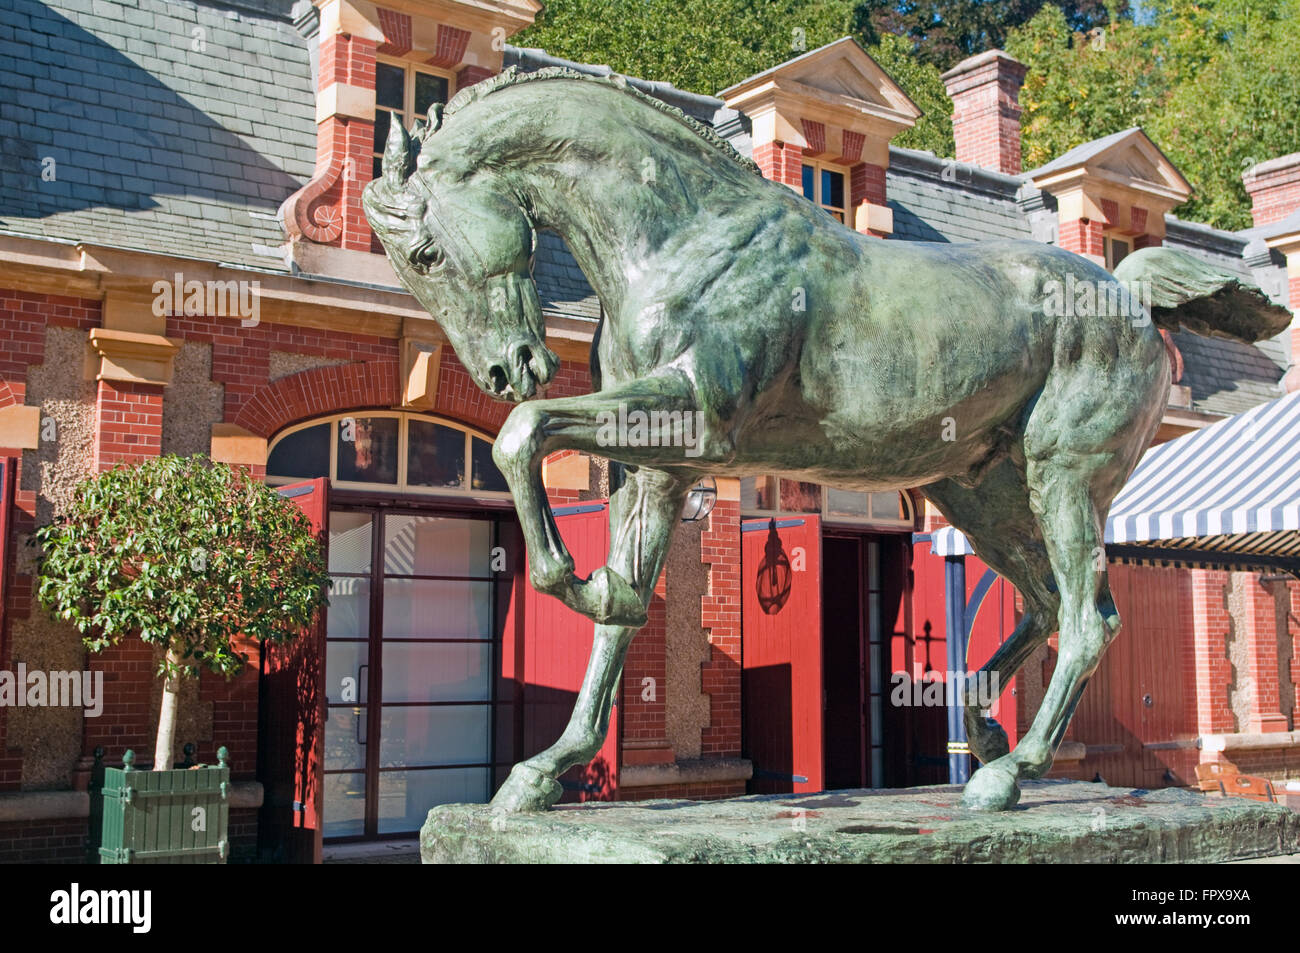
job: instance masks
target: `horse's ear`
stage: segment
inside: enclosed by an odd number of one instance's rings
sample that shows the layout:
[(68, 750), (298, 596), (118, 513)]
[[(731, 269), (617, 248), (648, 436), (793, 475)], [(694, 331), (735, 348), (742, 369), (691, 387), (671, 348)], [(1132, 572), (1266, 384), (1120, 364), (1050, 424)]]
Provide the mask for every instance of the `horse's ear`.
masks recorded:
[(389, 190), (395, 193), (402, 189), (414, 166), (411, 153), (411, 140), (399, 117), (393, 116), (382, 162), (382, 174), (385, 185)]

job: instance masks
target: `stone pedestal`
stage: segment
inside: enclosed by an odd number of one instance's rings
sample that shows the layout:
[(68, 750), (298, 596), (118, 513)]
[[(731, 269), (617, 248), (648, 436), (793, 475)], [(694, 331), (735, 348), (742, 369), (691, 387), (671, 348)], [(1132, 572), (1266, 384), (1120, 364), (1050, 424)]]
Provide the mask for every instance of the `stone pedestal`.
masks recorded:
[(1118, 863), (1223, 862), (1300, 852), (1300, 815), (1282, 806), (1174, 789), (1142, 791), (1074, 781), (1039, 781), (1024, 784), (1022, 800), (1014, 811), (984, 815), (959, 808), (960, 786), (944, 786), (882, 791), (840, 791), (809, 795), (767, 795), (708, 802), (671, 801), (566, 805), (538, 814), (495, 814), (485, 805), (444, 805), (431, 810), (420, 836), (424, 863)]

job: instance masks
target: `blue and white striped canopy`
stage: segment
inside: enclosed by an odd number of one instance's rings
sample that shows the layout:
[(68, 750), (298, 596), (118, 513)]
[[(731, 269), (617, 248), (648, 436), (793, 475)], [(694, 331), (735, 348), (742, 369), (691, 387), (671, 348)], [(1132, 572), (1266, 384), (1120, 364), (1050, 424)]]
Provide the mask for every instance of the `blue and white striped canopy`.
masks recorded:
[[(1104, 538), (1112, 544), (1274, 556), (1300, 555), (1300, 391), (1149, 449), (1112, 505)], [(962, 532), (947, 526), (932, 534), (932, 551), (937, 555), (965, 555), (974, 552)]]

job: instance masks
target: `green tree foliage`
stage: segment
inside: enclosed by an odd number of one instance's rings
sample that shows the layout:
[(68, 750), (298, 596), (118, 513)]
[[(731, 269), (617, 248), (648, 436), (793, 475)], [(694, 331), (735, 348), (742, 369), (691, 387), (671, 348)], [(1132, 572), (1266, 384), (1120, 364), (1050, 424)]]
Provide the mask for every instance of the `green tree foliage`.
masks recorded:
[(240, 635), (260, 641), (283, 642), (297, 636), (326, 602), (327, 573), (322, 550), (306, 517), (293, 504), (243, 471), (201, 457), (166, 456), (128, 467), (118, 467), (81, 482), (68, 511), (34, 534), (43, 551), (39, 573), (38, 599), (52, 614), (77, 626), (87, 648), (98, 653), (132, 634), (162, 650), (159, 674), (165, 681), (155, 769), (170, 768), (176, 695), (181, 677), (197, 677), (202, 667), (231, 678), (248, 660), (235, 641)]
[(621, 72), (713, 94), (745, 78), (843, 36), (854, 36), (925, 112), (915, 128), (894, 139), (898, 145), (952, 156), (951, 109), (939, 73), (964, 57), (1001, 45), (1030, 67), (1022, 95), (1025, 168), (1033, 169), (1076, 145), (1140, 124), (1194, 186), (1193, 198), (1175, 212), (1228, 229), (1249, 226), (1249, 201), (1239, 176), (1252, 163), (1296, 150), (1300, 133), (1300, 0), (1144, 0), (1136, 20), (1123, 0), (703, 0), (685, 5), (659, 0), (548, 0), (536, 24), (511, 41), (582, 62), (602, 62)]
[(1240, 176), (1252, 163), (1293, 151), (1300, 142), (1300, 0), (1158, 0), (1140, 24), (1112, 13), (1110, 26), (1089, 36), (1074, 31), (1058, 9), (1046, 6), (1029, 23), (1009, 34), (1006, 49), (1030, 67), (1021, 97), (1025, 168), (1033, 169), (1078, 144), (1136, 125), (1142, 126), (1194, 187), (1192, 199), (1174, 211), (1183, 217), (1234, 230), (1250, 226), (1250, 203)]

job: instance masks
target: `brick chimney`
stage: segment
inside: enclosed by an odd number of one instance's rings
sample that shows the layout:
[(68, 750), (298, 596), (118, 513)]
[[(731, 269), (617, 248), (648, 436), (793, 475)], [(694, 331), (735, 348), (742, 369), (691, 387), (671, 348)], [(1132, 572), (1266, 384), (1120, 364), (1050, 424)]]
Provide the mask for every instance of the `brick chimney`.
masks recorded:
[(1247, 191), (1252, 200), (1252, 214), (1255, 227), (1279, 222), (1300, 206), (1300, 151), (1256, 164), (1245, 172), (1242, 177)]
[(1022, 109), (1017, 99), (1028, 68), (1003, 51), (995, 49), (967, 58), (945, 73), (942, 78), (954, 105), (953, 126), (957, 161), (1012, 175), (1022, 172), (1020, 122)]

